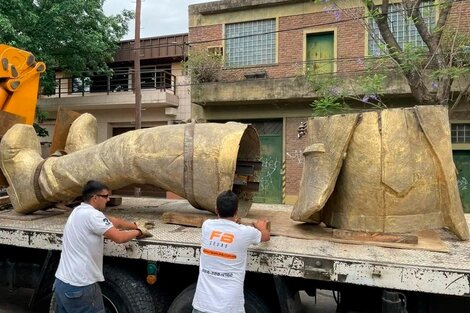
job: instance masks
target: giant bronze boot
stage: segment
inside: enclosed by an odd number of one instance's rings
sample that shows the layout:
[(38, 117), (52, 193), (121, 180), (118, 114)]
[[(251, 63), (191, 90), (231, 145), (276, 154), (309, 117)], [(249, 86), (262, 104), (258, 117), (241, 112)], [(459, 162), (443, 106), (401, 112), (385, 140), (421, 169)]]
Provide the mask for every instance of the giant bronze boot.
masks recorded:
[[(43, 160), (40, 156), (39, 142), (32, 126), (17, 124), (6, 133), (0, 144), (0, 165), (10, 185), (8, 192), (15, 210), (22, 213), (29, 213), (56, 202), (70, 200), (80, 195), (82, 187), (89, 179), (98, 180), (115, 189), (131, 184), (150, 184), (175, 193), (185, 198), (195, 207), (215, 212), (215, 199), (220, 192), (230, 189), (235, 191), (239, 197), (239, 213), (242, 217), (247, 214), (252, 202), (252, 197), (258, 186), (259, 164), (259, 138), (253, 127), (239, 123), (215, 124), (217, 123), (171, 125), (133, 131), (111, 138), (100, 144), (92, 145), (94, 135), (86, 133), (93, 121), (88, 118), (84, 119), (78, 118), (72, 126), (65, 149), (72, 153), (59, 157), (54, 157)], [(76, 123), (85, 125), (85, 128), (73, 127)], [(85, 146), (80, 144), (82, 139), (86, 141)]]
[(453, 231), (460, 239), (468, 240), (469, 234), (458, 190), (455, 167), (453, 161), (447, 108), (443, 106), (418, 106), (413, 108), (389, 109), (381, 111), (313, 118), (308, 121), (308, 145), (304, 152), (305, 161), (299, 197), (291, 216), (294, 220), (310, 222), (323, 222), (332, 227), (364, 232), (409, 232), (446, 227)]

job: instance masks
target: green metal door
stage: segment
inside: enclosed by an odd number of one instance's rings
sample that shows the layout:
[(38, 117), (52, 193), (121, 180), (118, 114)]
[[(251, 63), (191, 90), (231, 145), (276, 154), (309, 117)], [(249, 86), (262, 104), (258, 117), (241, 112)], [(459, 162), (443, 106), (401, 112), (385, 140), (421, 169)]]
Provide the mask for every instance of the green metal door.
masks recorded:
[(334, 33), (330, 32), (331, 33), (311, 34), (307, 34), (307, 43), (306, 60), (310, 67), (316, 73), (332, 73), (334, 70)]
[(282, 135), (260, 135), (260, 144), (262, 167), (260, 178), (260, 188), (254, 199), (255, 202), (266, 203), (282, 203), (282, 178), (281, 174), (282, 166)]
[(454, 160), (458, 173), (458, 185), (461, 198), (465, 213), (470, 213), (470, 151), (466, 151), (462, 150), (463, 151), (453, 151), (453, 156)]

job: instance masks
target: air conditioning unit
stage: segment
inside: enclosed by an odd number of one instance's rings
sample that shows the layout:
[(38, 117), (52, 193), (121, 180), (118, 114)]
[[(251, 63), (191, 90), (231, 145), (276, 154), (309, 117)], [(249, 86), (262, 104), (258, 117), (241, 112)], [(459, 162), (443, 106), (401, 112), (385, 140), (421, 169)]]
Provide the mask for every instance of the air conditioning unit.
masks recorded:
[(222, 56), (223, 54), (223, 47), (221, 46), (215, 46), (211, 47), (208, 47), (207, 49), (208, 53)]

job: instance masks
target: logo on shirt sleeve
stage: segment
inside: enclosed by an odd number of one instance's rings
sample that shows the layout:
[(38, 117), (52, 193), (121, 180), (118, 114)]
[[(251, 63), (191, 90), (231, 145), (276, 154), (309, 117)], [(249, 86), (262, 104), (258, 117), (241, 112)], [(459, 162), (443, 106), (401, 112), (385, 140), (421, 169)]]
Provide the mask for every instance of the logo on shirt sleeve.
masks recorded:
[(107, 226), (111, 224), (111, 222), (107, 219), (109, 218), (103, 218), (103, 223)]

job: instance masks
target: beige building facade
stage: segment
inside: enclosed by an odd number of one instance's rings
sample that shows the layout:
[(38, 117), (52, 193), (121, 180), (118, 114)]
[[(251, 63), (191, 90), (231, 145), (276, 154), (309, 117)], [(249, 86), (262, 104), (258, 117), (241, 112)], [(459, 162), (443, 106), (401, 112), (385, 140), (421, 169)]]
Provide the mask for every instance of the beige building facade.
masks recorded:
[[(135, 128), (135, 107), (133, 53), (133, 41), (122, 41), (113, 63), (108, 64), (113, 71), (109, 76), (100, 75), (80, 77), (66, 77), (60, 72), (56, 73), (57, 85), (54, 95), (40, 97), (38, 103), (39, 108), (47, 114), (47, 119), (41, 124), (49, 131), (49, 136), (40, 139), (45, 145), (52, 140), (54, 125), (57, 111), (59, 107), (83, 113), (88, 112), (97, 117), (98, 127), (98, 141), (103, 141), (113, 136)], [(183, 72), (183, 66), (182, 61), (186, 58), (188, 34), (178, 34), (159, 37), (145, 38), (141, 39), (141, 76), (142, 108), (141, 115), (142, 127), (150, 127), (170, 124), (180, 121), (185, 121), (191, 118), (190, 86)]]

